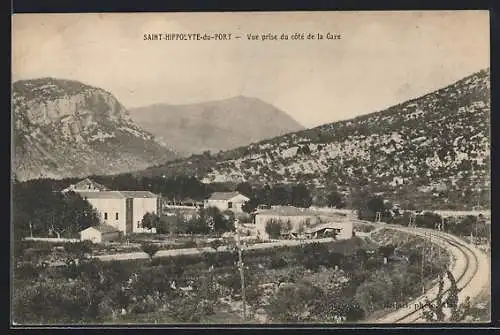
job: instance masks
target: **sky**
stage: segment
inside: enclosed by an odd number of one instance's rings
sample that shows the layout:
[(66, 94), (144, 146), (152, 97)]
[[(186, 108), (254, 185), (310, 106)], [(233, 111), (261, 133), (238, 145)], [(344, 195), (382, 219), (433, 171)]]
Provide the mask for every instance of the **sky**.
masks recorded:
[[(12, 15), (12, 80), (51, 77), (75, 80), (110, 91), (123, 105), (129, 108), (159, 103), (184, 104), (223, 99), (241, 95), (261, 99), (284, 111), (307, 128), (374, 112), (443, 87), (489, 66), (489, 11), (418, 12), (349, 12), (225, 13), (21, 14)], [(232, 33), (232, 39), (224, 41), (156, 41), (144, 40), (144, 33)], [(269, 33), (278, 35), (278, 40), (247, 40), (249, 33), (260, 35)], [(307, 33), (323, 34), (324, 40), (307, 40)], [(291, 40), (293, 33), (304, 33), (305, 40)], [(326, 39), (326, 33), (341, 35), (339, 40)], [(282, 33), (291, 37), (287, 40), (279, 40)]]

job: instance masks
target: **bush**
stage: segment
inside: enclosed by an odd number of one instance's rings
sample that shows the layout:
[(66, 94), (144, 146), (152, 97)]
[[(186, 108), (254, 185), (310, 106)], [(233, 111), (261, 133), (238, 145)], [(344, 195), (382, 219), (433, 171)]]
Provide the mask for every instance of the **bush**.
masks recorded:
[(270, 262), (270, 268), (273, 269), (278, 269), (286, 267), (288, 264), (288, 263), (284, 258), (283, 256), (277, 255), (273, 255)]
[(426, 212), (421, 215), (417, 215), (416, 217), (416, 221), (415, 222), (417, 227), (430, 228), (434, 228), (436, 223), (441, 223), (442, 219), (441, 216), (435, 213), (430, 212)]
[(281, 224), (278, 222), (274, 220), (271, 220), (267, 222), (265, 228), (267, 234), (273, 239), (279, 238), (281, 234)]
[(15, 277), (21, 280), (32, 280), (38, 278), (38, 277), (40, 273), (40, 269), (31, 263), (29, 262), (24, 262), (15, 268), (13, 272)]
[(157, 244), (149, 243), (144, 243), (141, 245), (141, 249), (146, 253), (147, 253), (150, 259), (151, 261), (153, 257), (156, 254), (159, 249), (159, 247)]
[(318, 314), (318, 307), (321, 303), (324, 297), (323, 291), (317, 287), (306, 283), (301, 283), (290, 286), (280, 287), (273, 297), (270, 300), (269, 304), (266, 308), (267, 311), (272, 320), (287, 323), (293, 323), (311, 321), (315, 321), (314, 316)]
[(323, 265), (328, 266), (329, 250), (323, 243), (314, 242), (305, 245), (301, 248), (297, 257), (299, 261), (307, 269), (314, 271), (318, 270), (319, 267)]
[(64, 282), (53, 280), (37, 282), (28, 285), (15, 287), (13, 301), (13, 318), (16, 323), (25, 324), (69, 323), (77, 323), (85, 321), (91, 321), (97, 319), (100, 315), (98, 307), (102, 297), (102, 293), (94, 289), (87, 283), (81, 280), (76, 280), (72, 282)]
[(69, 243), (65, 243), (64, 246), (64, 250), (70, 255), (71, 255), (76, 258), (83, 258), (84, 255), (92, 252), (93, 243), (90, 241), (80, 241), (82, 242)]

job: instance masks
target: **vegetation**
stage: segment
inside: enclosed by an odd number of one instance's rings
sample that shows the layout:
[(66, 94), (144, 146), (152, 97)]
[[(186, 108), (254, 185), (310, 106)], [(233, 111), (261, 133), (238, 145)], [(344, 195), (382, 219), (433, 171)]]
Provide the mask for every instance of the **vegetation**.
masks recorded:
[[(293, 133), (211, 155), (194, 155), (190, 158), (167, 163), (145, 171), (143, 175), (166, 175), (171, 176), (186, 174), (207, 180), (224, 179), (235, 183), (242, 182), (258, 185), (275, 183), (293, 184), (299, 181), (309, 188), (318, 205), (339, 206), (339, 194), (349, 208), (352, 195), (356, 193), (363, 195), (379, 193), (386, 198), (398, 199), (405, 209), (470, 209), (475, 206), (490, 207), (489, 127), (490, 104), (489, 71), (483, 70), (440, 90), (394, 106), (382, 111)], [(316, 185), (323, 186), (314, 191)]]
[(422, 313), (426, 320), (430, 322), (441, 322), (445, 321), (445, 317), (446, 315), (444, 311), (445, 307), (451, 309), (451, 314), (450, 321), (457, 322), (464, 321), (467, 316), (471, 314), (471, 304), (469, 296), (461, 303), (459, 303), (458, 294), (459, 290), (456, 284), (456, 280), (451, 272), (447, 270), (446, 274), (450, 284), (450, 288), (447, 290), (448, 294), (446, 299), (444, 299), (444, 275), (439, 275), (439, 289), (436, 298), (432, 301), (428, 299), (426, 301)]
[(279, 222), (275, 220), (271, 219), (266, 224), (265, 228), (266, 232), (269, 236), (272, 239), (276, 239), (280, 237), (282, 228), (282, 224)]
[[(14, 293), (14, 319), (22, 323), (98, 322), (122, 318), (118, 314), (135, 315), (162, 312), (177, 322), (197, 322), (221, 310), (220, 297), (231, 296), (235, 301), (241, 298), (241, 288), (239, 274), (235, 265), (237, 255), (234, 250), (218, 251), (218, 243), (211, 246), (218, 252), (152, 259), (156, 248), (142, 247), (151, 257), (151, 262), (145, 263), (138, 260), (106, 263), (83, 259), (77, 263), (67, 263), (59, 268), (30, 265), (20, 266), (15, 270)], [(358, 238), (323, 244), (313, 243), (295, 247), (284, 247), (244, 251), (247, 302), (250, 310), (255, 312), (268, 300), (267, 315), (272, 320), (280, 322), (336, 322), (355, 321), (397, 299), (415, 293), (418, 289), (415, 284), (420, 271), (418, 258), (409, 257), (409, 262), (391, 259), (387, 264), (382, 258), (393, 253), (393, 247), (389, 245), (372, 254), (368, 251), (379, 248)], [(273, 282), (286, 283), (276, 293), (269, 296), (260, 289), (259, 284)], [(426, 279), (439, 272), (429, 264), (425, 272)], [(281, 271), (282, 275), (272, 278), (273, 271)], [(46, 309), (38, 307), (42, 304), (54, 304)], [(410, 246), (407, 251), (401, 247), (399, 252), (410, 253)], [(73, 294), (74, 290), (79, 290), (83, 296)], [(83, 244), (75, 249), (84, 249)]]
[(13, 217), (14, 237), (17, 239), (28, 236), (71, 237), (77, 237), (80, 230), (99, 224), (99, 218), (97, 213), (89, 203), (77, 194), (71, 193), (64, 195), (60, 193), (60, 189), (55, 188), (53, 183), (48, 180), (35, 180), (28, 183), (14, 183), (13, 188)]
[(151, 261), (152, 261), (154, 255), (156, 254), (159, 249), (158, 245), (157, 245), (153, 243), (143, 243), (141, 247), (144, 252), (148, 255)]

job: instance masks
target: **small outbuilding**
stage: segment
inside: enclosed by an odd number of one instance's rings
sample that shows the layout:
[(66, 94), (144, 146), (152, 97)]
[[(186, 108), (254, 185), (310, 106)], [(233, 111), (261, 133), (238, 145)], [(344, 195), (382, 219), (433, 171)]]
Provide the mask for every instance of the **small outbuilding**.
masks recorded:
[(96, 226), (90, 227), (85, 229), (80, 232), (80, 238), (83, 242), (85, 240), (89, 240), (95, 243), (99, 243), (115, 241), (119, 240), (120, 236), (120, 232), (117, 228), (107, 224), (101, 224)]

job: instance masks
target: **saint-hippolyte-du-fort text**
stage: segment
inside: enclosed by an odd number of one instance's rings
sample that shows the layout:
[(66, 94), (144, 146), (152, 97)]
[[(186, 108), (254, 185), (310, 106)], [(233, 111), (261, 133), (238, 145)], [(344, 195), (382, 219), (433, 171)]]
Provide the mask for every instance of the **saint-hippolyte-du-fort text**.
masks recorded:
[(325, 33), (301, 33), (298, 32), (294, 33), (249, 33), (242, 35), (230, 33), (143, 33), (143, 41), (159, 41), (163, 40), (168, 41), (198, 41), (207, 40), (224, 41), (245, 39), (252, 41), (266, 41), (289, 40), (340, 40), (343, 36), (338, 33), (333, 33), (329, 32)]

